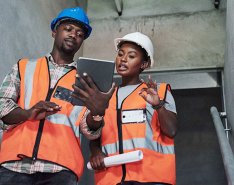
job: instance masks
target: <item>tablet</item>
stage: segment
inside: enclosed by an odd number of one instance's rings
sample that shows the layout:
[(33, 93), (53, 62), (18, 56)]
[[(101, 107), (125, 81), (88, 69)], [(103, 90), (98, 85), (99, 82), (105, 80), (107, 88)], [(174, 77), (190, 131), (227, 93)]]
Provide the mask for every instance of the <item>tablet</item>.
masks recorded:
[[(83, 73), (87, 73), (93, 80), (96, 85), (100, 91), (104, 92), (108, 92), (108, 91), (111, 87), (113, 82), (113, 78), (115, 66), (115, 62), (113, 61), (103, 60), (91, 58), (79, 57), (79, 58), (77, 61), (77, 76), (79, 76), (83, 77)], [(73, 99), (72, 101), (73, 105), (84, 105), (82, 101), (81, 100)], [(76, 80), (75, 84), (82, 89), (83, 89), (82, 85), (77, 77)]]

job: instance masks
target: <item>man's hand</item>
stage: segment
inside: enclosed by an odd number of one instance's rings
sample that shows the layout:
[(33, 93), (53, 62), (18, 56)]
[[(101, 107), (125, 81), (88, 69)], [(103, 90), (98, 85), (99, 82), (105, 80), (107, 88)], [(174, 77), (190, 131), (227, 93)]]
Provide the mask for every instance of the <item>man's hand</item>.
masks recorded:
[(105, 114), (105, 110), (108, 106), (109, 105), (109, 101), (111, 97), (114, 92), (115, 88), (115, 84), (113, 82), (112, 86), (109, 91), (105, 93), (100, 91), (94, 83), (92, 79), (85, 73), (83, 78), (81, 77), (79, 77), (79, 79), (81, 83), (84, 88), (84, 90), (83, 90), (75, 85), (76, 84), (73, 85), (74, 93), (71, 95), (75, 98), (79, 98), (82, 102), (83, 101), (86, 106), (90, 111), (92, 115), (99, 115), (101, 116)]
[(40, 120), (45, 118), (46, 117), (56, 113), (57, 112), (61, 110), (61, 106), (58, 105), (52, 102), (42, 101), (40, 101), (31, 108), (28, 111), (27, 109), (28, 116), (28, 120)]
[(52, 102), (41, 101), (37, 103), (34, 106), (28, 110), (23, 109), (19, 107), (18, 107), (2, 118), (5, 124), (11, 125), (20, 123), (24, 122), (28, 120), (39, 120), (43, 119), (47, 116), (54, 114), (62, 109), (61, 108), (61, 107), (56, 104)]

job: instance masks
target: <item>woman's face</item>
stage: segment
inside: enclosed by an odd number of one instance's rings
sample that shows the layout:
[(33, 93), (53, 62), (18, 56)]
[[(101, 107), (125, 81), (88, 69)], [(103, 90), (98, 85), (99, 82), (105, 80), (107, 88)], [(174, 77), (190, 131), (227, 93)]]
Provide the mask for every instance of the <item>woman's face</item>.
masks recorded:
[(130, 77), (135, 78), (133, 77), (138, 77), (141, 71), (143, 64), (143, 53), (141, 48), (135, 44), (133, 43), (126, 42), (121, 45), (118, 51), (116, 59), (116, 69), (119, 75), (123, 77)]

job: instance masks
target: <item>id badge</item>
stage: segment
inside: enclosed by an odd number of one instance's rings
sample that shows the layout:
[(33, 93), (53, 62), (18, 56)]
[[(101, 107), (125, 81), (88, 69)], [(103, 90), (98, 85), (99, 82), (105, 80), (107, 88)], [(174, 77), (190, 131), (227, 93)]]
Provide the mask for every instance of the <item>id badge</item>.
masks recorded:
[(136, 110), (128, 110), (122, 111), (122, 115), (121, 116), (123, 125), (125, 123), (140, 123), (145, 122), (146, 118), (146, 114), (144, 109), (138, 109)]
[(72, 96), (73, 91), (70, 90), (60, 86), (59, 85), (56, 89), (55, 93), (54, 93), (53, 97), (61, 100), (66, 101), (70, 103), (71, 103), (72, 98), (71, 94)]

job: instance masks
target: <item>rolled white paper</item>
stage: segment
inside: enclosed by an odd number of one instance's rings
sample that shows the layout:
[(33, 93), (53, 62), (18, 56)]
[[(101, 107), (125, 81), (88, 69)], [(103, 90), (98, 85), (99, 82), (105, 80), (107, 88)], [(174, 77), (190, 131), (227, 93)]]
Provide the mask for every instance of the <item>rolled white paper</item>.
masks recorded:
[[(135, 150), (137, 151), (127, 152), (129, 153), (120, 154), (108, 157), (105, 157), (104, 159), (104, 163), (106, 167), (116, 166), (119, 165), (129, 163), (135, 162), (139, 161), (143, 159), (143, 152), (140, 150)], [(87, 167), (89, 170), (93, 170), (91, 166), (90, 162), (87, 163)]]

